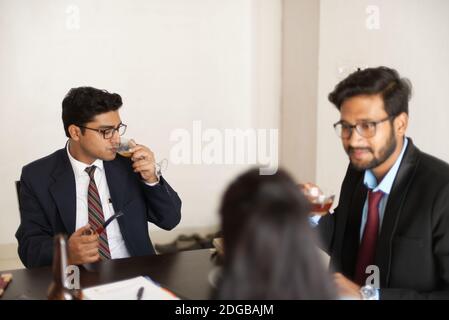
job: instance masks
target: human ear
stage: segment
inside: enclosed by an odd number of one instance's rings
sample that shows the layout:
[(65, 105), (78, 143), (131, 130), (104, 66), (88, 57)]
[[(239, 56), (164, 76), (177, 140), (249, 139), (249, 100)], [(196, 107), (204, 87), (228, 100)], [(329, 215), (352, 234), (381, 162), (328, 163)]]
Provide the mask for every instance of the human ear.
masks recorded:
[(75, 141), (79, 141), (81, 135), (81, 131), (79, 127), (73, 124), (68, 127), (68, 131), (71, 139), (73, 139)]
[(400, 114), (394, 119), (395, 129), (395, 130), (399, 135), (404, 136), (407, 128), (408, 126), (408, 115), (404, 112)]

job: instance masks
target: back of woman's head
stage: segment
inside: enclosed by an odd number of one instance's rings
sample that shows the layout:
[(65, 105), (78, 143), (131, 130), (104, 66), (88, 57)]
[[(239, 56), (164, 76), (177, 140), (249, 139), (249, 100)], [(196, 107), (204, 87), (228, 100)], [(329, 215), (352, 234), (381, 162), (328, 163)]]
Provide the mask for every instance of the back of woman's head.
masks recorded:
[(258, 169), (253, 169), (238, 177), (229, 187), (224, 195), (220, 210), (225, 252), (224, 271), (217, 298), (226, 299), (328, 299), (334, 297), (332, 283), (318, 254), (315, 235), (308, 223), (309, 203), (300, 191), (298, 187), (286, 172), (281, 170), (273, 175), (260, 175)]

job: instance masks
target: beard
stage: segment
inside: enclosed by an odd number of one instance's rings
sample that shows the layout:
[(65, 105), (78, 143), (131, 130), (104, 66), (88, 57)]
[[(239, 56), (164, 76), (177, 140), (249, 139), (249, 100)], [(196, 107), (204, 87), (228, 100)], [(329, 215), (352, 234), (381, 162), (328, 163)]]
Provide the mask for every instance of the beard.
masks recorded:
[(394, 152), (397, 146), (397, 141), (393, 130), (391, 130), (391, 134), (383, 147), (379, 151), (379, 155), (377, 158), (374, 154), (373, 150), (370, 148), (355, 148), (349, 147), (346, 151), (349, 156), (354, 150), (364, 150), (369, 152), (373, 155), (373, 159), (367, 163), (363, 164), (358, 164), (351, 162), (351, 166), (358, 171), (362, 171), (375, 168), (385, 162)]

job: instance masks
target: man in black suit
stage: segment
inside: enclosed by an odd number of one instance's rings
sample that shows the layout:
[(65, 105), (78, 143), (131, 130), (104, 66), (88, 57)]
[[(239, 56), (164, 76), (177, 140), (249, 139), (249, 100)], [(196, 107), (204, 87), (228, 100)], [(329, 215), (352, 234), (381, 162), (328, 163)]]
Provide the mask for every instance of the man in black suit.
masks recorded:
[[(148, 147), (134, 144), (131, 150), (132, 156), (128, 158), (118, 155), (117, 150), (121, 135), (125, 132), (127, 126), (122, 123), (118, 110), (122, 105), (121, 96), (90, 87), (72, 88), (64, 99), (62, 105), (62, 116), (65, 132), (68, 138), (66, 147), (23, 167), (20, 183), (20, 202), (21, 222), (16, 234), (19, 245), (19, 255), (26, 268), (50, 265), (52, 262), (53, 250), (53, 237), (60, 232), (68, 235), (68, 252), (69, 264), (80, 264), (96, 262), (100, 259), (110, 259), (155, 254), (149, 235), (147, 222), (151, 222), (164, 229), (169, 230), (175, 227), (180, 221), (181, 201), (177, 194), (156, 170), (154, 154)], [(89, 231), (98, 229), (109, 217), (120, 211), (124, 214), (115, 220), (100, 234)]]
[[(321, 233), (325, 249), (331, 255), (331, 265), (336, 271), (335, 280), (342, 296), (367, 299), (428, 299), (449, 298), (449, 164), (420, 151), (405, 134), (408, 122), (408, 105), (411, 89), (409, 81), (400, 77), (394, 69), (380, 67), (356, 71), (337, 85), (328, 98), (340, 110), (340, 120), (334, 126), (351, 161), (341, 188), (339, 203), (333, 214), (327, 214), (319, 220), (318, 229)], [(371, 286), (377, 276), (379, 288)]]

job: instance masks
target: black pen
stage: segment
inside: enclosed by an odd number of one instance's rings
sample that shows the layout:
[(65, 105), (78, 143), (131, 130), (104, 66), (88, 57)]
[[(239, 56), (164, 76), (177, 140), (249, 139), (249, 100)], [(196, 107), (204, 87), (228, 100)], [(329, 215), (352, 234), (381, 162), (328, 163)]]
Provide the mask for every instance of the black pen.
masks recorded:
[(99, 227), (95, 230), (91, 228), (92, 229), (83, 232), (83, 235), (91, 235), (95, 233), (95, 232), (100, 235), (112, 221), (121, 216), (124, 215), (122, 211), (120, 211), (114, 214), (109, 218)]
[(111, 222), (117, 218), (122, 216), (124, 212), (120, 211), (114, 214), (108, 219), (99, 227), (96, 230), (97, 233), (100, 234), (101, 234)]
[(139, 288), (137, 294), (137, 300), (141, 300), (143, 296), (144, 288), (143, 286)]

